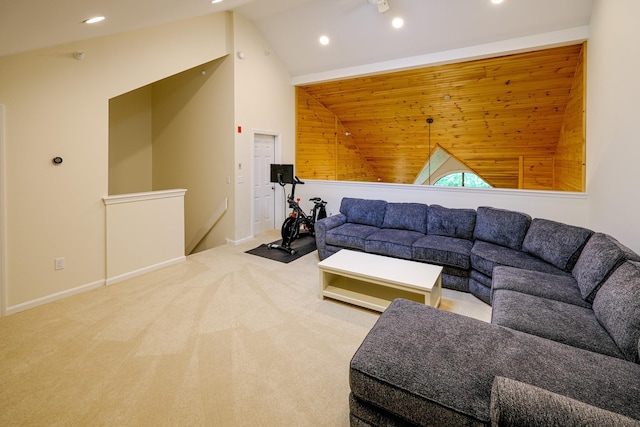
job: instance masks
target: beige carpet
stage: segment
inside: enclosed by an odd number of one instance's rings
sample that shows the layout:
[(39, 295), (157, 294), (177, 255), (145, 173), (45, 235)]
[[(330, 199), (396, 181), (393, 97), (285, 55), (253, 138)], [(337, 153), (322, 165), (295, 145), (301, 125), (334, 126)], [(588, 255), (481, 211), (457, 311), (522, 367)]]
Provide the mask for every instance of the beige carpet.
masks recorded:
[[(278, 234), (268, 233), (253, 241), (239, 246), (224, 246), (193, 255), (184, 263), (0, 319), (0, 425), (59, 426), (348, 426), (348, 361), (378, 317), (376, 313), (318, 297), (317, 251), (287, 265), (244, 253), (258, 244), (275, 240)], [(442, 308), (489, 320), (490, 308), (467, 294), (446, 291)]]

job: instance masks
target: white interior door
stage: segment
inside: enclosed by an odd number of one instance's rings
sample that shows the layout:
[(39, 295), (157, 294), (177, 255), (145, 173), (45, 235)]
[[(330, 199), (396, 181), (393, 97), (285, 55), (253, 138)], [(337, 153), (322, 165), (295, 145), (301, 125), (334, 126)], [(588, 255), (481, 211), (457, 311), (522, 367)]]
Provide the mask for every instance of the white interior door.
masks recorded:
[(275, 185), (270, 182), (270, 165), (274, 163), (275, 153), (275, 135), (255, 134), (254, 139), (253, 191), (254, 198), (253, 203), (253, 234), (258, 235), (264, 232), (275, 228), (275, 204), (274, 199), (275, 189)]

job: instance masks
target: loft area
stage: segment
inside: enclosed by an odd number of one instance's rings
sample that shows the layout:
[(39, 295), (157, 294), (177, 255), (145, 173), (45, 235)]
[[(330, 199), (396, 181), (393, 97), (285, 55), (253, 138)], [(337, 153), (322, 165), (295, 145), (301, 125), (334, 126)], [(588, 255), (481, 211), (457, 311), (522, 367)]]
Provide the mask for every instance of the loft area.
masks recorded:
[[(423, 168), (436, 153), (436, 147), (440, 147), (464, 165), (464, 169), (475, 174), (492, 187), (585, 192), (584, 57), (586, 43), (574, 45), (479, 60), (301, 86), (297, 86), (297, 111), (296, 148), (297, 170), (301, 177), (310, 179), (420, 184)], [(425, 121), (433, 117), (432, 125)]]

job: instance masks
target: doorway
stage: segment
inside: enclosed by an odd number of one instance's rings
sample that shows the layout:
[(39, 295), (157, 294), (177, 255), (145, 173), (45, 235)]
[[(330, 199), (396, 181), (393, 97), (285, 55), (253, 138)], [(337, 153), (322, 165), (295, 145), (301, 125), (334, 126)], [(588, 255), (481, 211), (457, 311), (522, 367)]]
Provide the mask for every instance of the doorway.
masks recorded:
[(254, 154), (253, 177), (253, 224), (252, 231), (255, 236), (275, 228), (275, 185), (270, 182), (270, 164), (275, 163), (276, 151), (276, 136), (263, 133), (254, 133)]

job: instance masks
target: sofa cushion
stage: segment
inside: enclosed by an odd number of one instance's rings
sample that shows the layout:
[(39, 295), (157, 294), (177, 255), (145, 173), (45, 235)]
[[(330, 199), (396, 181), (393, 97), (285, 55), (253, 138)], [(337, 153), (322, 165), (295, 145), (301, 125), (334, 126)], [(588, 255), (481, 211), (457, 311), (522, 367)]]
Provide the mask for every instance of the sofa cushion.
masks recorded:
[(523, 241), (522, 249), (527, 252), (540, 258), (554, 265), (560, 269), (567, 271), (572, 270), (579, 256), (582, 249), (593, 232), (585, 228), (569, 225), (554, 221), (536, 218), (532, 222)]
[(465, 239), (435, 235), (426, 235), (415, 241), (412, 248), (412, 258), (415, 260), (434, 263), (440, 265), (452, 266), (468, 270), (470, 267), (470, 252), (473, 245), (471, 241)]
[(570, 276), (563, 276), (536, 271), (504, 266), (496, 266), (493, 272), (492, 292), (501, 289), (506, 289), (563, 302), (587, 308), (591, 308), (591, 304), (583, 300), (580, 293), (575, 280)]
[(570, 275), (570, 273), (564, 271), (538, 258), (521, 251), (494, 244), (479, 240), (477, 240), (472, 247), (470, 255), (471, 263), (472, 268), (477, 270), (487, 276), (492, 277), (494, 267), (502, 265), (561, 275)]
[(476, 217), (476, 225), (474, 231), (474, 239), (481, 240), (514, 249), (519, 250), (522, 248), (522, 243), (531, 221), (531, 217), (524, 213), (489, 207), (478, 207)]
[(614, 270), (627, 259), (636, 261), (640, 260), (640, 256), (630, 249), (618, 242), (615, 238), (603, 233), (595, 233), (587, 242), (578, 259), (572, 273), (576, 280), (582, 296), (586, 300), (592, 303), (599, 288)]
[(325, 240), (327, 245), (337, 246), (339, 247), (351, 249), (365, 250), (365, 239), (371, 234), (380, 230), (379, 228), (373, 226), (356, 223), (349, 223), (349, 222), (327, 231)]
[(638, 352), (638, 341), (640, 337), (640, 262), (627, 261), (612, 273), (597, 293), (593, 303), (593, 310), (598, 320), (606, 329), (621, 350), (627, 360), (640, 364)]
[(496, 377), (492, 385), (490, 410), (492, 427), (506, 427), (517, 426), (540, 427), (556, 426), (571, 427), (595, 426), (640, 427), (640, 421), (629, 418), (617, 413), (611, 412), (559, 394), (519, 381), (503, 377)]
[(502, 289), (493, 292), (492, 299), (492, 323), (582, 349), (615, 357), (623, 358), (622, 353), (605, 329), (601, 326), (592, 309), (510, 290)]
[(382, 228), (387, 228), (409, 230), (426, 234), (427, 230), (427, 214), (428, 205), (417, 203), (387, 203)]
[(369, 235), (365, 240), (365, 245), (364, 249), (366, 252), (406, 259), (411, 259), (412, 255), (412, 246), (414, 242), (425, 235), (419, 232), (407, 230), (393, 229), (382, 229)]
[(387, 202), (382, 200), (376, 200), (353, 198), (346, 198), (346, 197), (341, 200), (340, 212), (344, 214), (347, 218), (347, 222), (368, 225), (378, 227), (382, 227), (386, 209)]
[(456, 209), (446, 208), (439, 205), (430, 205), (427, 226), (427, 234), (434, 235), (445, 236), (462, 239), (472, 240), (475, 227), (476, 217), (476, 211), (472, 209)]

